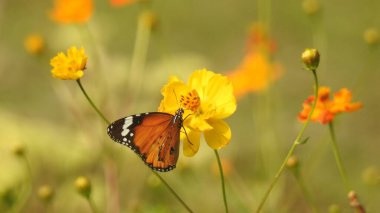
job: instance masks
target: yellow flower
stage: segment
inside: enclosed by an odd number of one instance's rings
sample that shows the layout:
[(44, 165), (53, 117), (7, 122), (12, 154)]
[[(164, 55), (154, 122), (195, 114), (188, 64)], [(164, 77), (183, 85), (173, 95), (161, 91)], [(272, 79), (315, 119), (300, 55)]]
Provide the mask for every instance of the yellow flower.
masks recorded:
[(185, 119), (183, 124), (186, 130), (187, 136), (181, 132), (181, 137), (184, 142), (184, 154), (187, 156), (192, 156), (196, 154), (199, 148), (201, 133), (203, 133), (206, 141), (209, 146), (214, 149), (218, 149), (223, 147), (228, 144), (231, 138), (231, 131), (229, 126), (223, 119), (234, 113), (236, 109), (236, 101), (233, 92), (232, 83), (224, 76), (205, 69), (195, 71), (190, 77), (187, 84), (175, 77), (171, 77), (168, 84), (164, 86), (161, 92), (164, 97), (159, 106), (159, 111), (174, 114), (177, 109), (181, 106), (185, 109), (184, 117)]
[(51, 12), (50, 13), (51, 18), (55, 21), (61, 23), (83, 23), (87, 21), (89, 21), (88, 20), (92, 14), (93, 10), (93, 4), (92, 0), (55, 0), (55, 6)]
[(28, 52), (32, 54), (39, 54), (43, 51), (44, 47), (44, 40), (41, 35), (37, 34), (31, 34), (26, 37), (24, 41), (24, 46), (27, 51)]
[(64, 80), (76, 80), (82, 77), (84, 73), (85, 72), (83, 72), (86, 67), (87, 57), (84, 52), (84, 49), (82, 48), (78, 50), (75, 46), (67, 50), (67, 56), (63, 53), (61, 52), (50, 61), (51, 66), (53, 66), (53, 68), (51, 72), (54, 78), (58, 78)]

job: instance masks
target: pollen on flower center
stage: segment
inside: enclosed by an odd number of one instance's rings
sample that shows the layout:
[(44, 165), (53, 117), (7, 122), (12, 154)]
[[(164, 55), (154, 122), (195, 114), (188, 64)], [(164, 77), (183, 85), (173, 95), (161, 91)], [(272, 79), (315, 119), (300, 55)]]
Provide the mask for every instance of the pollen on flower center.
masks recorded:
[(181, 95), (180, 100), (180, 104), (186, 109), (190, 110), (194, 112), (197, 110), (200, 105), (200, 99), (198, 94), (196, 90), (193, 89), (193, 90), (185, 95)]

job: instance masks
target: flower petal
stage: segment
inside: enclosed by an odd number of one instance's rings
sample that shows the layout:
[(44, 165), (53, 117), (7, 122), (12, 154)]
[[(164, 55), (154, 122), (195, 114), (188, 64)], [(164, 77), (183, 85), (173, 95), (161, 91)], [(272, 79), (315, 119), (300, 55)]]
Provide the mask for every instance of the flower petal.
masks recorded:
[(203, 112), (208, 112), (213, 111), (212, 118), (221, 119), (230, 116), (236, 109), (236, 100), (233, 94), (233, 88), (230, 82), (226, 77), (208, 70), (204, 69), (195, 71), (190, 77), (189, 82), (189, 87), (197, 91), (201, 100), (201, 107)]
[(191, 130), (188, 128), (186, 128), (187, 137), (185, 134), (181, 134), (181, 138), (183, 138), (183, 151), (185, 156), (190, 157), (194, 156), (198, 151), (199, 150), (200, 140), (200, 136), (201, 132)]
[(204, 131), (210, 130), (213, 128), (207, 121), (204, 117), (203, 115), (190, 115), (186, 120), (184, 124), (186, 126), (188, 126), (193, 129), (199, 131), (203, 132)]
[(176, 77), (174, 76), (173, 76), (169, 78), (169, 83), (164, 86), (161, 91), (161, 93), (163, 96), (163, 98), (158, 109), (159, 112), (168, 112), (166, 113), (174, 114), (176, 111), (180, 106), (178, 101), (180, 96), (187, 93), (191, 91), (189, 87)]
[(204, 133), (205, 139), (207, 143), (211, 148), (215, 149), (219, 149), (223, 147), (229, 143), (231, 138), (231, 132), (230, 128), (227, 123), (222, 120), (217, 120), (213, 119), (208, 121), (211, 126), (213, 126), (213, 130), (205, 131)]

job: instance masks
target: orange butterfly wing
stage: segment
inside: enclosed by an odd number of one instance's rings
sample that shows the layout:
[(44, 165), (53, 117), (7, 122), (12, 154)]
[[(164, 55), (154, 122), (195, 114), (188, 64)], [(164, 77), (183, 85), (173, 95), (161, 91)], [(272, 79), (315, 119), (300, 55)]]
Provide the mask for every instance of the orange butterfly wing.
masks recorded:
[(176, 163), (178, 159), (179, 152), (180, 130), (182, 126), (182, 114), (174, 116), (170, 114), (158, 112), (154, 112), (150, 113), (147, 113), (129, 116), (118, 120), (111, 124), (108, 128), (108, 133), (113, 140), (129, 147), (139, 155), (145, 163), (153, 169), (159, 171), (169, 171), (175, 168)]

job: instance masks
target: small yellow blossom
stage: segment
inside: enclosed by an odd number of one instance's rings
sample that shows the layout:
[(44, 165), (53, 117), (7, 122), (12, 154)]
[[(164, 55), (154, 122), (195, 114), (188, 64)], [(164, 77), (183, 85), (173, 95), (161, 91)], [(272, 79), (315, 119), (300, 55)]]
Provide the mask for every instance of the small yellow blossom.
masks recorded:
[(83, 23), (88, 21), (92, 14), (93, 10), (93, 1), (91, 0), (55, 0), (55, 4), (53, 9), (50, 13), (50, 17), (55, 21), (59, 23), (65, 23), (63, 24), (74, 23)]
[[(231, 138), (231, 131), (229, 126), (223, 119), (233, 114), (236, 109), (236, 102), (231, 82), (224, 76), (204, 69), (195, 71), (190, 77), (187, 84), (175, 77), (171, 77), (168, 84), (163, 87), (162, 91), (163, 99), (160, 104), (159, 111), (174, 114), (177, 109), (181, 106), (185, 109), (184, 117), (185, 119), (183, 124), (186, 130), (187, 136), (182, 133), (181, 136), (184, 142), (184, 154), (187, 156), (192, 156), (196, 154), (199, 148), (201, 133), (203, 133), (206, 141), (209, 146), (214, 149), (218, 149), (223, 147), (228, 144)], [(177, 102), (177, 97), (180, 102)]]
[(27, 51), (28, 52), (32, 54), (38, 54), (42, 53), (42, 52), (44, 48), (44, 40), (42, 36), (38, 34), (31, 34), (27, 36), (24, 41), (24, 46)]
[(84, 73), (83, 71), (85, 70), (87, 61), (87, 57), (84, 52), (84, 51), (83, 47), (78, 50), (75, 46), (67, 50), (67, 55), (61, 52), (50, 61), (50, 63), (53, 68), (51, 72), (54, 78), (58, 78), (64, 80), (76, 80), (82, 77)]

